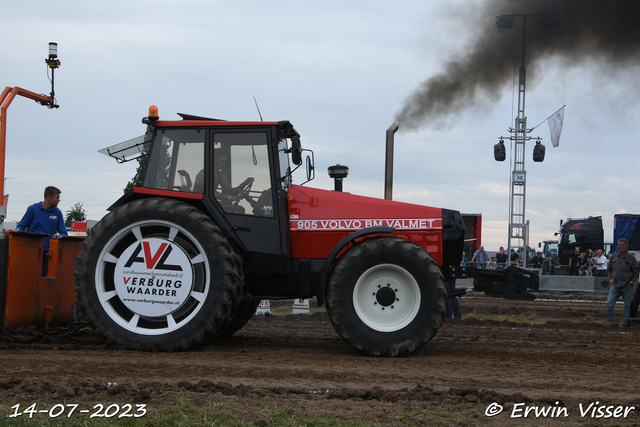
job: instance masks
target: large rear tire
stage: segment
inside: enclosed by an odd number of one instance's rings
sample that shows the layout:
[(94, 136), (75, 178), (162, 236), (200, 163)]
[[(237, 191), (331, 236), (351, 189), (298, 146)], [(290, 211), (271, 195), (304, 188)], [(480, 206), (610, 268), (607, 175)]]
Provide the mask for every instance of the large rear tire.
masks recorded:
[(351, 345), (369, 355), (382, 356), (400, 356), (413, 352), (433, 338), (443, 322), (447, 301), (446, 283), (435, 260), (420, 246), (405, 239), (394, 237), (381, 237), (368, 239), (355, 245), (341, 257), (332, 273), (327, 291), (327, 310), (333, 325), (340, 336)]
[(97, 224), (87, 238), (79, 255), (75, 273), (79, 307), (84, 318), (108, 341), (133, 350), (162, 351), (183, 350), (200, 343), (210, 336), (221, 333), (233, 317), (241, 297), (244, 278), (241, 258), (214, 223), (200, 211), (189, 205), (172, 199), (151, 198), (134, 201), (117, 208)]
[(231, 336), (243, 328), (251, 319), (256, 312), (260, 302), (255, 300), (243, 299), (238, 308), (234, 316), (231, 320), (229, 324), (220, 336), (224, 337), (229, 337)]

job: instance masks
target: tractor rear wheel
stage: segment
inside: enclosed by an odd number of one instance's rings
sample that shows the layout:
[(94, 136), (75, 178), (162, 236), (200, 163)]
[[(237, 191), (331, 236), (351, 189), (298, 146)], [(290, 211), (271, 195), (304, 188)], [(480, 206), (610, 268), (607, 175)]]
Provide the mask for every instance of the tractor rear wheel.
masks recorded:
[(245, 326), (255, 313), (259, 305), (260, 301), (254, 300), (244, 299), (240, 304), (234, 316), (231, 320), (229, 324), (226, 328), (222, 333), (222, 337), (230, 337)]
[(447, 303), (446, 283), (435, 260), (419, 245), (399, 237), (381, 237), (367, 239), (355, 245), (342, 255), (332, 273), (327, 291), (327, 311), (334, 327), (342, 338), (356, 348), (370, 355), (381, 356), (401, 356), (415, 351), (434, 337), (443, 322)]
[(190, 205), (172, 199), (151, 198), (134, 201), (117, 208), (97, 224), (87, 238), (79, 255), (75, 273), (79, 307), (84, 318), (110, 343), (115, 343), (129, 349), (155, 351), (183, 350), (200, 343), (210, 336), (221, 333), (236, 313), (242, 291), (244, 278), (241, 258), (216, 225), (203, 213)]

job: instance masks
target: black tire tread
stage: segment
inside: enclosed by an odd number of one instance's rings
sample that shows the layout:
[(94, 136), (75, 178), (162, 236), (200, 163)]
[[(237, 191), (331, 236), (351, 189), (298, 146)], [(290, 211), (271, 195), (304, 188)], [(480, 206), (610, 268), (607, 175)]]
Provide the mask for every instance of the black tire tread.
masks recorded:
[[(368, 238), (356, 244), (340, 257), (331, 275), (327, 290), (327, 311), (335, 330), (348, 343), (367, 354), (377, 356), (399, 356), (408, 354), (420, 348), (435, 336), (443, 322), (447, 304), (446, 282), (435, 260), (420, 246), (406, 239), (392, 236)], [(401, 264), (408, 262), (413, 264), (414, 277), (420, 283), (421, 279), (428, 278), (426, 285), (420, 285), (423, 302), (427, 298), (431, 301), (426, 313), (420, 315), (424, 325), (415, 325), (417, 319), (401, 331), (387, 333), (375, 331), (364, 324), (358, 317), (353, 306), (352, 294), (355, 283), (353, 276), (355, 271), (364, 270), (374, 265), (386, 262)], [(414, 332), (409, 331), (410, 327)]]
[[(203, 213), (194, 207), (174, 199), (160, 198), (146, 198), (136, 200), (121, 206), (108, 214), (91, 230), (78, 256), (75, 273), (76, 279), (75, 288), (78, 294), (78, 308), (81, 316), (109, 343), (116, 344), (125, 349), (148, 351), (168, 351), (185, 350), (199, 344), (226, 327), (235, 314), (241, 299), (244, 277), (242, 258), (225, 237), (219, 228)], [(122, 329), (105, 313), (97, 299), (93, 275), (100, 251), (112, 235), (128, 224), (142, 220), (148, 212), (157, 212), (157, 217), (174, 222), (188, 229), (197, 229), (197, 235), (207, 236), (213, 243), (215, 253), (208, 256), (218, 256), (222, 267), (223, 279), (218, 281), (216, 303), (210, 307), (203, 307), (200, 311), (207, 311), (206, 321), (201, 320), (197, 326), (186, 325), (180, 329), (180, 333), (169, 333), (164, 336), (144, 337), (149, 339), (136, 339), (136, 335)]]
[(254, 315), (259, 305), (260, 301), (254, 300), (244, 299), (240, 304), (234, 316), (224, 331), (222, 332), (221, 337), (229, 337), (231, 336), (243, 328)]

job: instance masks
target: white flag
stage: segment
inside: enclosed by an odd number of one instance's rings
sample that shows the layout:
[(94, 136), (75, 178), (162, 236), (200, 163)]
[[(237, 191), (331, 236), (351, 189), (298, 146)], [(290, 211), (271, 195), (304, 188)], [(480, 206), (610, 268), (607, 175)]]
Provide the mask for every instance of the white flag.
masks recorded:
[(559, 139), (562, 131), (564, 116), (564, 105), (560, 110), (550, 117), (548, 120), (551, 136), (551, 140), (554, 147), (559, 147)]

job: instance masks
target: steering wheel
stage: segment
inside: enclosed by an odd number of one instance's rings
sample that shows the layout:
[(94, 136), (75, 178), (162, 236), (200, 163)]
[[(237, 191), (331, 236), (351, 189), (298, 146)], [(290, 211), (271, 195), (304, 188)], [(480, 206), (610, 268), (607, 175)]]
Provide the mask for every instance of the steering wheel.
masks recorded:
[(188, 192), (191, 191), (191, 186), (192, 182), (189, 173), (184, 170), (178, 170), (177, 172), (179, 175), (181, 184), (180, 186), (176, 186), (180, 191), (184, 191)]
[(240, 200), (243, 198), (247, 198), (250, 197), (249, 194), (250, 191), (255, 178), (249, 177), (243, 187), (238, 194), (240, 197), (240, 199), (233, 202), (231, 212), (234, 212), (238, 205)]

